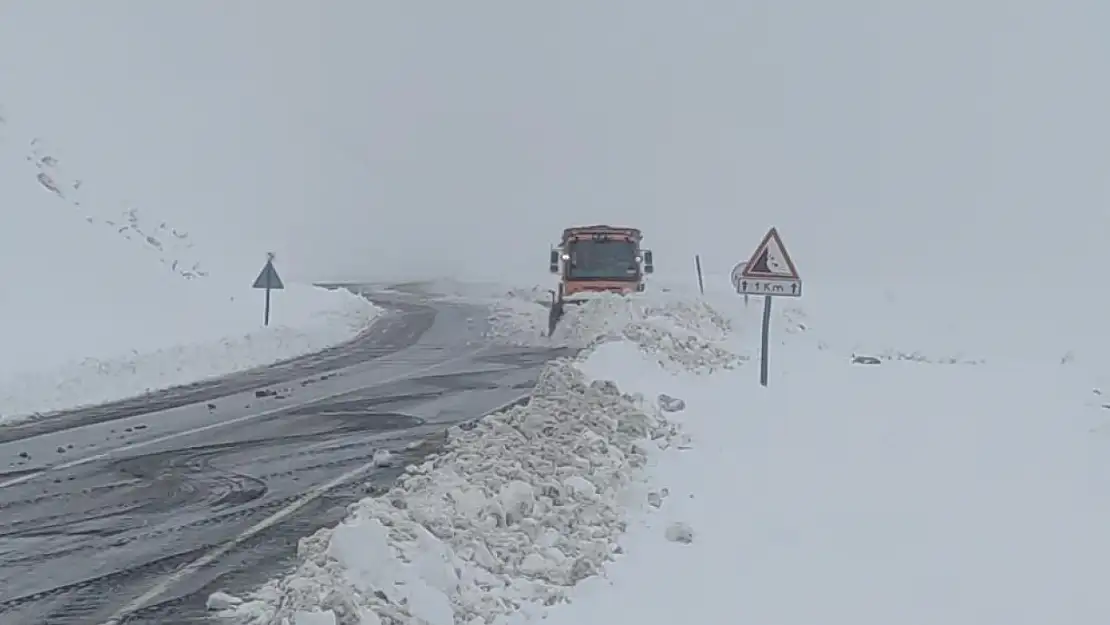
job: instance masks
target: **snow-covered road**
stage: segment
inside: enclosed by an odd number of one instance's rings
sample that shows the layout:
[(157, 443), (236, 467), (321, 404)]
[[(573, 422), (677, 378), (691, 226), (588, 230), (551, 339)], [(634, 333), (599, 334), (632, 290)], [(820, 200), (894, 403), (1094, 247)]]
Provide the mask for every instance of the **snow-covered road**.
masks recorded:
[(418, 296), (379, 294), (371, 296), (391, 310), (357, 341), (327, 354), (294, 361), (280, 371), (261, 370), (255, 375), (233, 377), (193, 391), (178, 391), (0, 429), (0, 510), (0, 620), (6, 623), (98, 623), (129, 615), (128, 623), (178, 623), (203, 615), (208, 594), (217, 588), (246, 591), (282, 570), (300, 537), (342, 518), (345, 505), (360, 498), (371, 484), (389, 484), (401, 464), (428, 452), (423, 443), (450, 424), (484, 414), (526, 396), (544, 362), (564, 351), (490, 343), (485, 331), (487, 312), (482, 306), (424, 301)]
[[(485, 419), (469, 430), (453, 429), (443, 452), (412, 468), (389, 491), (353, 506), (344, 522), (302, 541), (297, 568), (246, 597), (213, 594), (209, 603), (232, 623), (258, 625), (600, 625), (617, 622), (651, 625), (687, 620), (760, 624), (875, 623), (1030, 625), (1057, 621), (1097, 625), (1110, 618), (1110, 603), (1101, 587), (1110, 557), (1110, 463), (1106, 435), (1110, 420), (1097, 371), (1076, 366), (1077, 358), (1056, 359), (1046, 345), (1015, 345), (1003, 324), (992, 337), (979, 330), (956, 358), (928, 335), (903, 332), (874, 359), (857, 359), (854, 347), (874, 339), (863, 327), (845, 336), (827, 334), (843, 322), (821, 305), (781, 304), (773, 319), (771, 386), (762, 389), (750, 360), (758, 346), (758, 306), (745, 309), (734, 295), (727, 299), (653, 293), (627, 300), (598, 300), (576, 311), (561, 332), (591, 345), (579, 358), (549, 364), (529, 404)], [(540, 312), (522, 300), (503, 304), (493, 320), (505, 335), (526, 344)], [(888, 295), (889, 306), (871, 311), (890, 322), (914, 318)], [(935, 309), (929, 322), (957, 331), (960, 311)]]
[[(638, 488), (653, 448), (682, 445), (682, 435), (667, 423), (654, 397), (631, 397), (603, 377), (586, 376), (581, 368), (611, 342), (629, 345), (661, 371), (708, 372), (735, 369), (744, 358), (725, 350), (720, 342), (731, 334), (729, 321), (704, 304), (685, 295), (676, 297), (601, 298), (569, 312), (553, 341), (587, 346), (582, 359), (561, 359), (548, 364), (528, 403), (485, 418), (469, 428), (450, 428), (444, 450), (413, 467), (386, 493), (359, 502), (340, 526), (318, 532), (301, 543), (298, 567), (245, 598), (217, 593), (211, 604), (232, 622), (283, 625), (410, 623), (436, 625), (500, 623), (529, 614), (567, 598), (577, 582), (602, 573), (623, 534), (628, 503), (646, 495)], [(501, 339), (524, 345), (552, 343), (532, 331), (545, 311), (527, 298), (502, 297), (486, 300), (496, 308), (491, 329)], [(459, 299), (477, 299), (472, 292)]]

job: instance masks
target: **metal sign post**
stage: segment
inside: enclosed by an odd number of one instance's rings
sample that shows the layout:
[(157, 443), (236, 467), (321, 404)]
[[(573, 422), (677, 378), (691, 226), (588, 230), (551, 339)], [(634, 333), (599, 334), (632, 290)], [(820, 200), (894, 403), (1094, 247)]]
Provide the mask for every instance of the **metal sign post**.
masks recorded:
[(703, 278), (702, 267), (700, 259), (700, 255), (695, 255), (695, 264), (696, 272), (700, 294), (704, 296), (704, 283)]
[(269, 325), (271, 306), (271, 291), (284, 289), (284, 285), (273, 264), (275, 255), (272, 253), (268, 253), (266, 263), (251, 287), (258, 289), (265, 289), (265, 299), (264, 322), (265, 327)]
[(760, 384), (765, 387), (768, 385), (769, 369), (769, 338), (772, 304), (772, 297), (802, 297), (802, 282), (795, 266), (784, 246), (776, 228), (772, 227), (747, 262), (738, 264), (732, 271), (732, 281), (738, 293), (745, 295), (762, 295), (764, 299), (762, 326)]

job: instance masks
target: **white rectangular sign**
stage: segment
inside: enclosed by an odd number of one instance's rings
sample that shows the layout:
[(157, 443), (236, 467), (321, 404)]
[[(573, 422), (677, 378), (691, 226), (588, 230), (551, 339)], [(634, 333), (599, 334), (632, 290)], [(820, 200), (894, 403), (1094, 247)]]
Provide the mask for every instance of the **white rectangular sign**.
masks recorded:
[(738, 281), (737, 289), (739, 294), (766, 296), (795, 297), (800, 297), (802, 293), (802, 280), (791, 279), (746, 278), (741, 277)]

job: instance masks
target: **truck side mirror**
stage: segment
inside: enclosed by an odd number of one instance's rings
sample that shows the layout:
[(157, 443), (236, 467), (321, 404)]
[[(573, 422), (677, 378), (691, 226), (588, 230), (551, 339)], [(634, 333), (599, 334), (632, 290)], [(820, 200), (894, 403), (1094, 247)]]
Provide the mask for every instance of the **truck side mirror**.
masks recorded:
[(560, 253), (558, 249), (552, 249), (550, 252), (549, 267), (549, 271), (554, 274), (558, 273), (559, 269)]
[(654, 272), (653, 253), (649, 250), (644, 250), (643, 253), (644, 271), (646, 274), (650, 274)]

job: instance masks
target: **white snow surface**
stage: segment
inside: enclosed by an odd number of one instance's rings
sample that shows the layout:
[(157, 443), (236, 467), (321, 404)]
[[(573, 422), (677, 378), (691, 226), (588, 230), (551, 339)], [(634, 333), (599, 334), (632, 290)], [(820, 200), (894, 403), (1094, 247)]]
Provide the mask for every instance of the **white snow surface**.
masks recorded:
[[(387, 495), (355, 504), (346, 523), (302, 540), (298, 569), (239, 604), (224, 599), (221, 614), (238, 623), (276, 624), (550, 625), (671, 624), (682, 621), (796, 625), (816, 623), (966, 625), (1102, 624), (1110, 618), (1110, 601), (1103, 588), (1110, 563), (1110, 414), (1103, 360), (1077, 340), (1081, 317), (1054, 342), (1043, 336), (1021, 344), (1014, 332), (1040, 312), (1034, 305), (1000, 324), (965, 319), (969, 304), (985, 314), (1007, 299), (1001, 292), (965, 299), (965, 307), (922, 306), (922, 297), (855, 293), (858, 311), (819, 288), (810, 300), (776, 301), (773, 313), (770, 386), (761, 388), (752, 358), (758, 354), (761, 300), (718, 291), (702, 296), (642, 298), (618, 312), (614, 301), (583, 306), (582, 320), (609, 307), (608, 323), (576, 335), (591, 346), (578, 361), (550, 364), (531, 404), (452, 431), (444, 452), (410, 471)], [(526, 320), (528, 307), (519, 296), (502, 307), (503, 333), (514, 318)], [(696, 353), (714, 362), (717, 351), (737, 354), (738, 367), (698, 366)], [(625, 330), (645, 322), (658, 328), (665, 340), (651, 345), (654, 334)], [(695, 334), (710, 350), (673, 338)], [(875, 355), (878, 364), (857, 364), (860, 355)]]
[(490, 337), (500, 342), (532, 346), (562, 345), (587, 347), (597, 343), (621, 339), (631, 341), (647, 352), (654, 354), (661, 365), (679, 370), (696, 369), (703, 372), (736, 367), (746, 359), (718, 346), (734, 330), (731, 320), (704, 301), (691, 297), (689, 292), (669, 290), (623, 296), (612, 294), (597, 294), (582, 304), (569, 305), (553, 336), (547, 338), (549, 294), (541, 287), (525, 288), (483, 283), (464, 283), (444, 280), (432, 283), (429, 288), (446, 299), (454, 299), (485, 304), (493, 311), (490, 320)]
[[(562, 601), (577, 582), (596, 574), (617, 552), (629, 497), (635, 498), (642, 467), (653, 451), (682, 441), (651, 398), (625, 395), (609, 380), (584, 375), (580, 367), (591, 352), (614, 341), (633, 345), (658, 365), (660, 359), (695, 372), (736, 365), (736, 357), (725, 363), (717, 343), (728, 336), (725, 319), (700, 302), (644, 300), (625, 301), (623, 314), (617, 315), (620, 300), (603, 299), (584, 305), (572, 335), (591, 344), (579, 361), (559, 360), (546, 367), (529, 403), (450, 430), (444, 450), (409, 470), (387, 494), (357, 503), (344, 523), (301, 541), (297, 571), (264, 587), (249, 600), (222, 612), (231, 620), (255, 624), (309, 625), (316, 623), (426, 623), (430, 625), (502, 623), (523, 609)], [(609, 317), (606, 324), (592, 328), (583, 320)], [(699, 327), (712, 337), (698, 336)]]
[[(670, 418), (692, 439), (689, 451), (657, 454), (648, 468), (652, 488), (669, 493), (659, 511), (643, 506), (634, 511), (622, 543), (626, 555), (571, 592), (571, 601), (545, 612), (546, 625), (669, 624), (681, 621), (795, 625), (818, 623), (956, 625), (1100, 624), (1110, 619), (1105, 581), (1110, 565), (1110, 440), (1106, 436), (1110, 414), (1086, 373), (1053, 359), (985, 357), (977, 364), (897, 358), (871, 366), (852, 364), (850, 356), (831, 347), (821, 350), (797, 333), (776, 346), (769, 388), (760, 388), (751, 369), (701, 378), (665, 375), (627, 346), (608, 345), (592, 359), (586, 372), (620, 370), (620, 384), (631, 393), (668, 386), (687, 401), (688, 409)], [(676, 524), (685, 524), (693, 535), (689, 545), (668, 540)]]
[(9, 218), (0, 236), (0, 294), (4, 323), (0, 325), (0, 424), (12, 423), (32, 415), (109, 401), (248, 369), (319, 350), (353, 338), (379, 313), (379, 308), (352, 293), (287, 282), (285, 290), (273, 292), (271, 325), (263, 327), (264, 294), (250, 288), (256, 274), (232, 275), (210, 268), (195, 252), (190, 235), (140, 209), (96, 193), (97, 185), (71, 174), (57, 149), (32, 134), (20, 133), (14, 121), (0, 115), (0, 194)]

